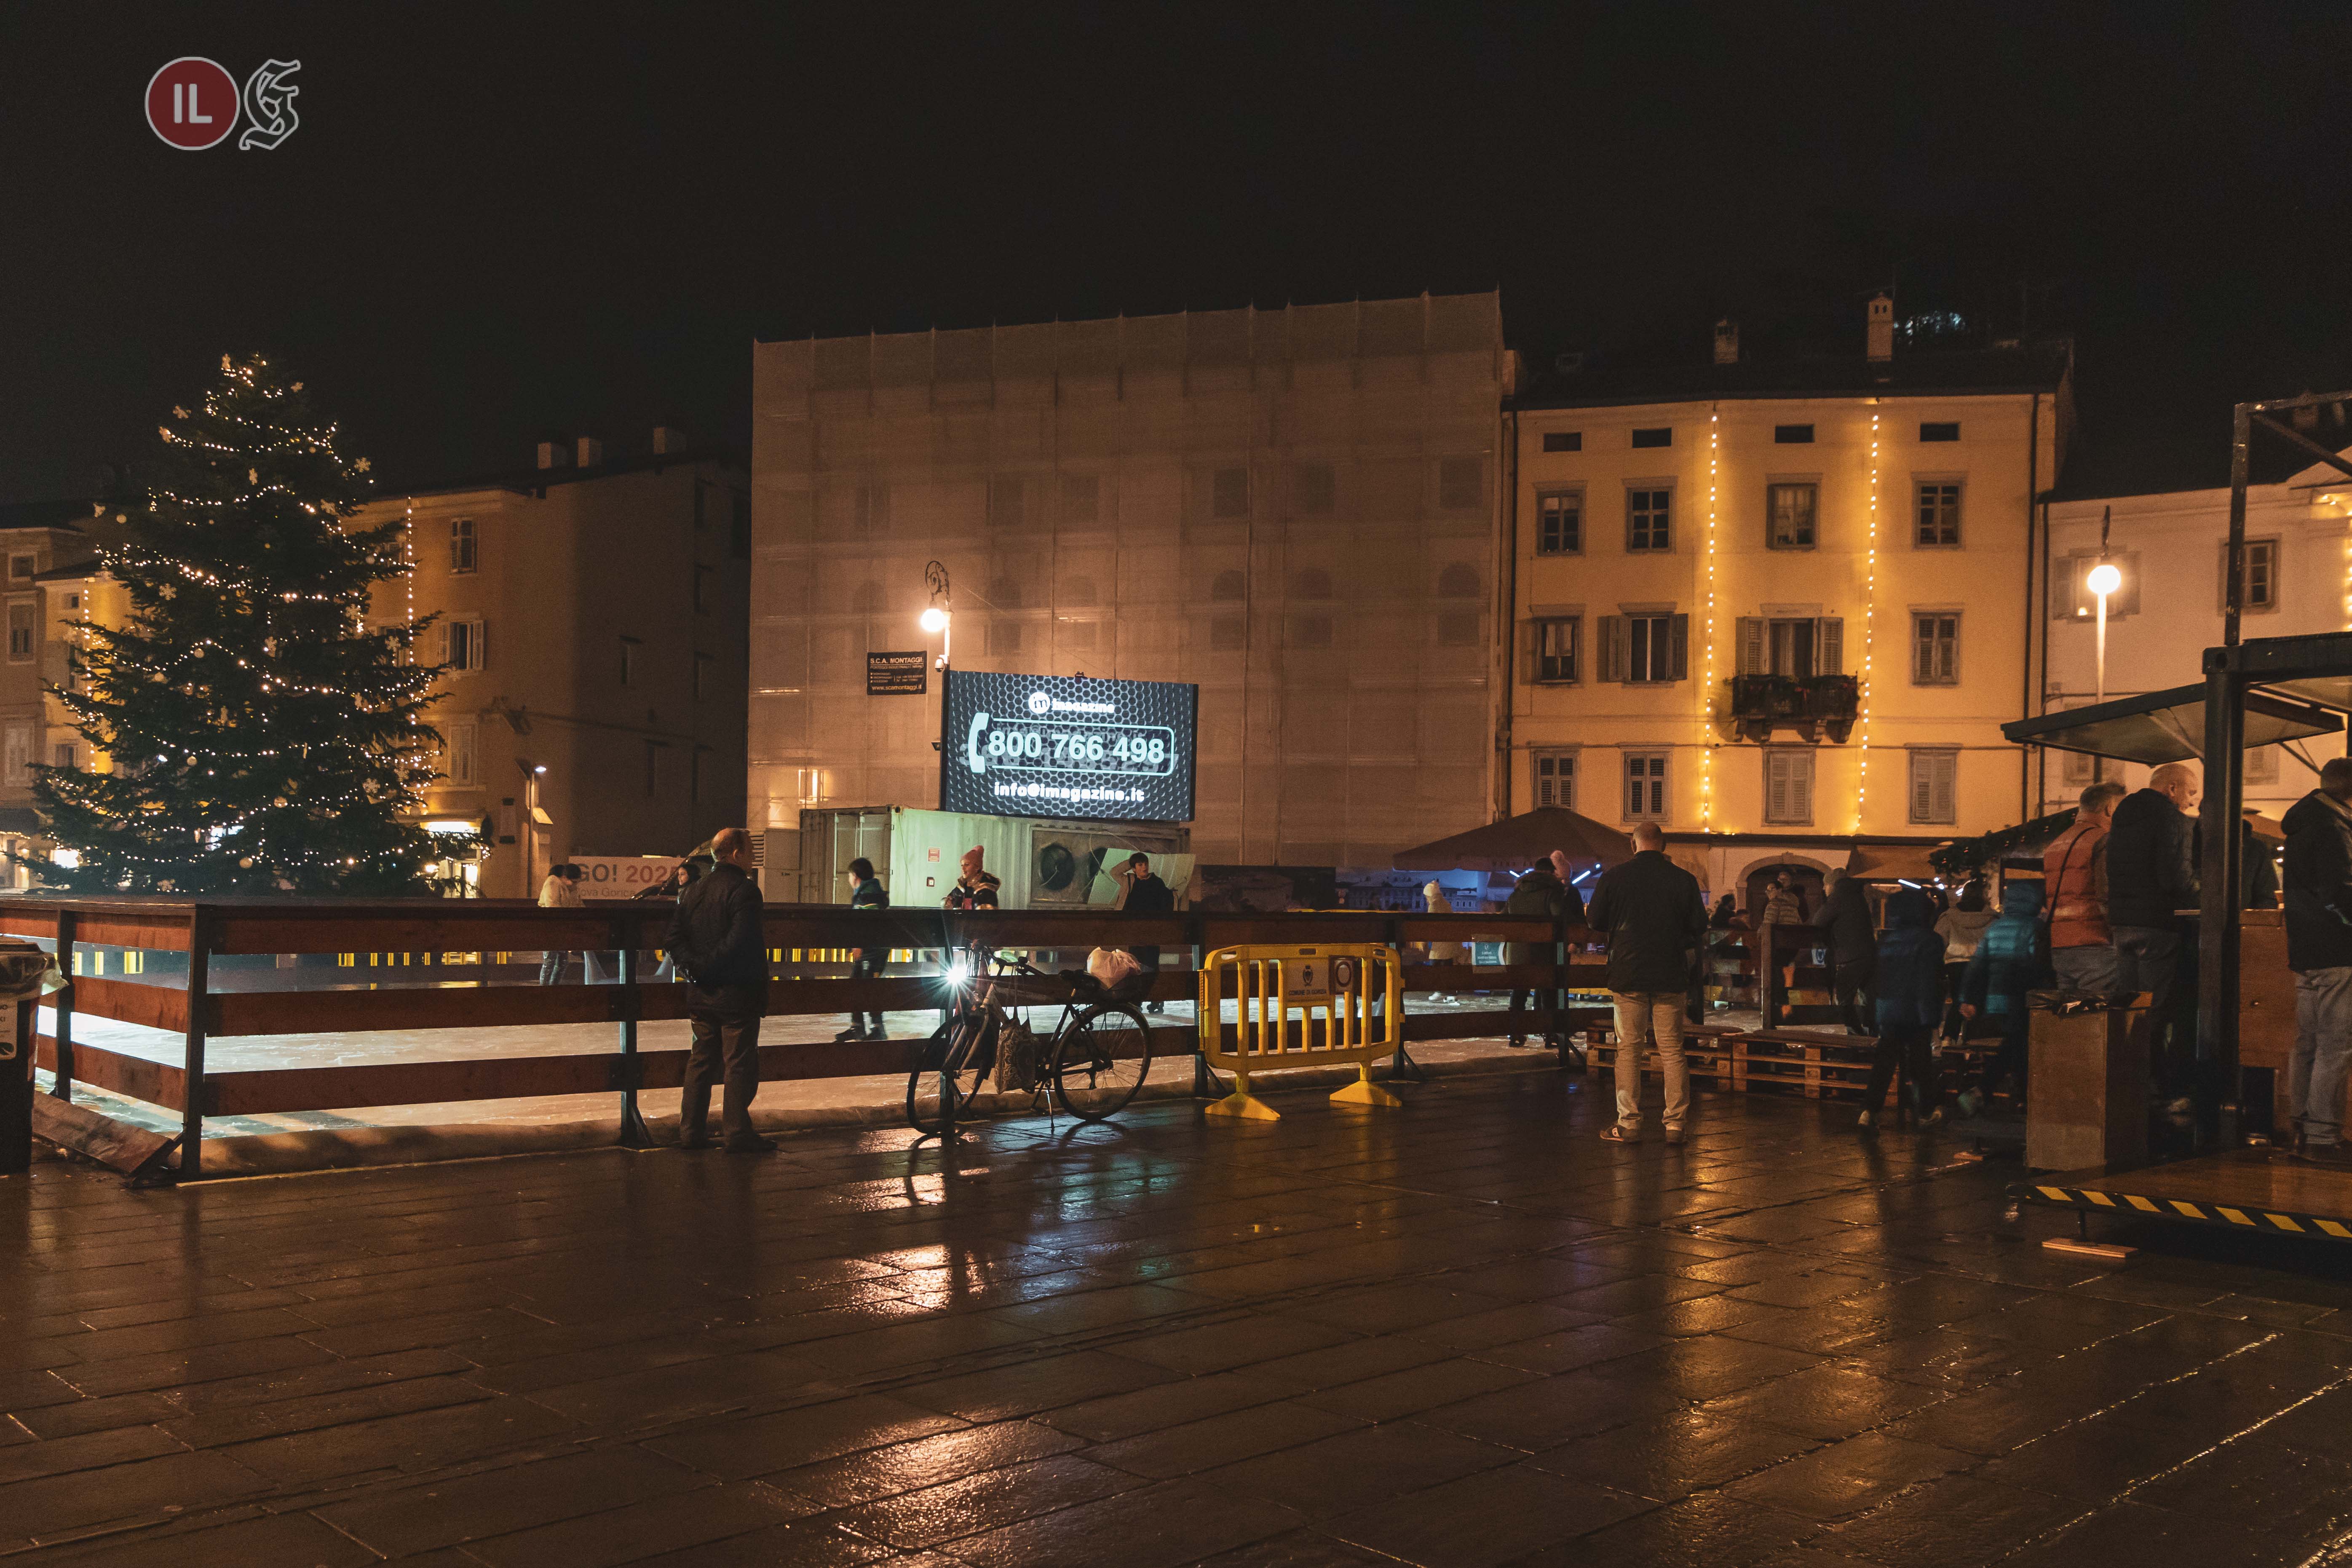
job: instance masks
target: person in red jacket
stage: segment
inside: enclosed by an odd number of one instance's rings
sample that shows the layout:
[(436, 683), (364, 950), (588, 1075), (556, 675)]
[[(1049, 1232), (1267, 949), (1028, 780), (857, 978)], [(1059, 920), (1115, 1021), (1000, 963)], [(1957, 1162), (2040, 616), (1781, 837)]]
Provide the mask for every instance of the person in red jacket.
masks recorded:
[(2126, 793), (2121, 783), (2101, 782), (2082, 791), (2075, 821), (2047, 847), (2043, 858), (2044, 884), (2050, 905), (2050, 942), (2053, 967), (2061, 984), (2068, 989), (2105, 994), (2119, 990), (2117, 962), (2108, 919), (2106, 847), (2114, 809)]

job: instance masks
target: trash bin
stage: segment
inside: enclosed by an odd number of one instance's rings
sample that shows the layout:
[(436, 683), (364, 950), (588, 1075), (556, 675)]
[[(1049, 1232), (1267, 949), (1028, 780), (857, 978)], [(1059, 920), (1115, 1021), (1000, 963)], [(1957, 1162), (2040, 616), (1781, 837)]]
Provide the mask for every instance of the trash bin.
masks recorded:
[(31, 942), (0, 938), (0, 1174), (20, 1173), (30, 1168), (32, 1151), (31, 1115), (33, 1106), (37, 1004), (52, 967), (51, 956)]
[(2038, 991), (2029, 995), (2029, 1085), (2025, 1163), (2030, 1168), (2058, 1171), (2142, 1164), (2147, 1160), (2149, 1073), (2147, 1031), (2139, 1026), (2149, 997), (2145, 994), (2107, 996), (2068, 991)]

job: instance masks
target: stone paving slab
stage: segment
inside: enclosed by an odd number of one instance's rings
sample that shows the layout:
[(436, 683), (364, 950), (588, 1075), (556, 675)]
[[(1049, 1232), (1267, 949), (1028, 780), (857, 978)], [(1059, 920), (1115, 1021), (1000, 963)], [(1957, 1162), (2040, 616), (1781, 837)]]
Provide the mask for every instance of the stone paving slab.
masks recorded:
[(803, 1131), (766, 1157), (614, 1150), (133, 1191), (91, 1168), (48, 1163), (0, 1187), (0, 1551), (47, 1564), (786, 1564), (1012, 1565), (1683, 1563), (1752, 1568), (2016, 1563), (2326, 1563), (2352, 1548), (2352, 1259), (2306, 1243), (2149, 1226), (2120, 1267), (2042, 1250), (2070, 1216), (2013, 1208), (2003, 1162), (1960, 1163), (1950, 1134), (1857, 1134), (1834, 1105), (1710, 1096), (1687, 1146), (1601, 1144), (1609, 1105), (1586, 1079), (1546, 1074), (1438, 1079), (1384, 1115), (1287, 1093), (1278, 1124), (1209, 1124), (1188, 1104), (1141, 1105), (1105, 1128), (1010, 1118), (943, 1146), (887, 1126)]

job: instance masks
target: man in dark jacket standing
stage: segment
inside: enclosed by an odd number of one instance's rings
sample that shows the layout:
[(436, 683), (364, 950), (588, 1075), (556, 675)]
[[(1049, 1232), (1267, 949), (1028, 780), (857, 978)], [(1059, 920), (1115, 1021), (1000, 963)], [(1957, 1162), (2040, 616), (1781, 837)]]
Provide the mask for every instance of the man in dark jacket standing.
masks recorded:
[(2199, 904), (2199, 885), (2193, 857), (2194, 811), (2202, 794), (2198, 773), (2188, 764), (2174, 763), (2154, 769), (2147, 787), (2129, 795), (2115, 810), (2105, 849), (2109, 923), (2116, 953), (2117, 990), (2152, 993), (2151, 1014), (2162, 1015), (2171, 994), (2180, 939), (2177, 912)]
[(1615, 1010), (1617, 1121), (1601, 1133), (1604, 1141), (1639, 1142), (1641, 1067), (1643, 1040), (1654, 1035), (1664, 1083), (1664, 1129), (1668, 1144), (1680, 1144), (1689, 1110), (1689, 1074), (1683, 1047), (1684, 1012), (1696, 952), (1704, 942), (1707, 911), (1697, 881), (1664, 855), (1664, 832), (1654, 823), (1643, 823), (1633, 829), (1633, 858), (1602, 874), (1587, 910), (1587, 924), (1608, 939), (1607, 979)]
[(1832, 964), (1833, 993), (1847, 1031), (1853, 1036), (1874, 1033), (1865, 1023), (1864, 996), (1871, 987), (1878, 941), (1864, 883), (1840, 869), (1832, 869), (1825, 879), (1825, 900), (1811, 919), (1813, 926), (1826, 930)]
[[(1120, 907), (1123, 913), (1154, 919), (1167, 919), (1175, 913), (1175, 897), (1171, 888), (1151, 871), (1148, 855), (1140, 851), (1133, 853), (1117, 875), (1125, 889)], [(1162, 952), (1157, 944), (1134, 944), (1128, 949), (1156, 980)], [(1146, 1012), (1164, 1012), (1164, 1002), (1154, 1000), (1145, 1003)]]
[[(1556, 924), (1582, 925), (1586, 914), (1580, 893), (1564, 875), (1566, 857), (1555, 852), (1534, 865), (1517, 880), (1504, 904), (1502, 913), (1552, 921)], [(1514, 988), (1507, 1015), (1506, 1043), (1514, 1049), (1528, 1043), (1517, 1025), (1522, 1009), (1532, 1005), (1537, 994), (1533, 987)], [(1512, 942), (1506, 945), (1505, 963), (1515, 965), (1549, 962), (1553, 956), (1553, 943)]]
[(2316, 1164), (2352, 1167), (2340, 1138), (2347, 1062), (2352, 1059), (2352, 758), (2336, 757), (2323, 764), (2319, 786), (2285, 813), (2284, 912), (2290, 967), (2295, 976), (2297, 1034), (2290, 1066), (2289, 1101), (2300, 1135), (2298, 1153)]
[[(855, 910), (887, 910), (890, 898), (878, 879), (870, 859), (861, 857), (852, 859), (845, 874), (851, 883), (850, 909)], [(881, 1042), (887, 1039), (884, 1015), (878, 1008), (870, 1014), (852, 1011), (848, 1028), (835, 1036), (836, 1042), (867, 1041)], [(891, 951), (887, 945), (878, 948), (863, 946), (851, 949), (853, 979), (862, 980), (878, 977)]]
[(688, 1006), (693, 1044), (684, 1074), (680, 1115), (680, 1147), (709, 1148), (707, 1121), (711, 1085), (722, 1079), (725, 1147), (730, 1152), (763, 1152), (775, 1148), (773, 1141), (756, 1134), (749, 1112), (759, 1086), (758, 1040), (769, 979), (760, 890), (750, 874), (750, 836), (740, 827), (729, 827), (713, 840), (714, 868), (679, 899), (666, 941), (692, 985)]

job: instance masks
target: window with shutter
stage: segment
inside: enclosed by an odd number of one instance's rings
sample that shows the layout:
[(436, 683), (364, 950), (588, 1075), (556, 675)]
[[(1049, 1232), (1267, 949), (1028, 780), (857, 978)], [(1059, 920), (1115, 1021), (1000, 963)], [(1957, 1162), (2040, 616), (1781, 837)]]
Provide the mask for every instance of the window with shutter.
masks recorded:
[(1689, 616), (1685, 614), (1678, 614), (1671, 617), (1670, 631), (1670, 655), (1667, 679), (1678, 682), (1687, 678)]
[(1780, 748), (1765, 752), (1766, 786), (1766, 819), (1769, 824), (1809, 825), (1812, 822), (1812, 807), (1814, 753), (1809, 750)]
[(1608, 615), (1599, 619), (1599, 639), (1601, 661), (1601, 680), (1610, 682), (1622, 682), (1627, 679), (1627, 617)]
[(1554, 806), (1573, 809), (1575, 803), (1575, 773), (1577, 753), (1571, 751), (1538, 752), (1534, 754), (1536, 804), (1539, 806)]
[(1947, 750), (1916, 750), (1910, 752), (1911, 822), (1925, 825), (1944, 825), (1956, 823), (1958, 752)]
[(1832, 675), (1843, 673), (1843, 623), (1841, 617), (1822, 617), (1816, 622), (1814, 674)]
[(1913, 683), (1924, 685), (1958, 684), (1958, 615), (1946, 613), (1920, 613), (1914, 616), (1914, 657)]
[(1626, 653), (1619, 679), (1627, 683), (1666, 683), (1685, 679), (1687, 660), (1687, 616), (1656, 615), (1619, 617)]
[(1664, 821), (1667, 812), (1667, 755), (1662, 752), (1628, 752), (1623, 759), (1625, 784), (1625, 819)]

